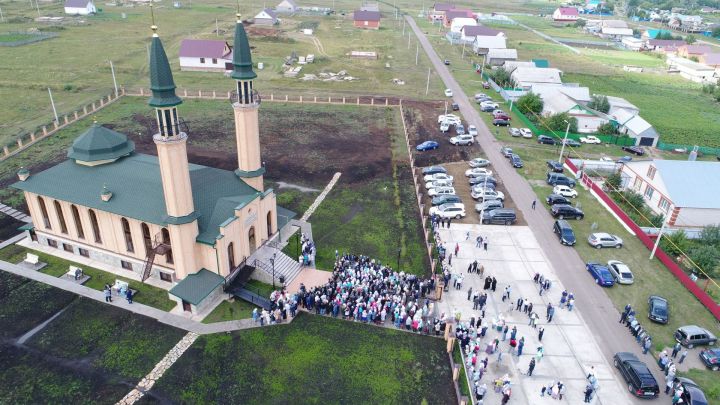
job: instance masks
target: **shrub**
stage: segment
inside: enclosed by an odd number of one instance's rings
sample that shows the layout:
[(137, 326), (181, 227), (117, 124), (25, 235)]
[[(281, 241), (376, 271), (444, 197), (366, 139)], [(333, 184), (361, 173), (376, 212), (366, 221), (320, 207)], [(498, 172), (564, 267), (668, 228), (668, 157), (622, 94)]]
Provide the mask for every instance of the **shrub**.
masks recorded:
[(704, 227), (700, 235), (699, 241), (704, 245), (708, 245), (713, 246), (720, 247), (720, 225), (710, 225), (705, 227)]
[(559, 113), (552, 115), (548, 116), (543, 119), (543, 123), (546, 128), (552, 131), (560, 131), (564, 133), (567, 127), (567, 123), (570, 122), (569, 132), (576, 133), (578, 129), (578, 123), (576, 118), (572, 117), (567, 113)]
[(717, 277), (720, 273), (720, 269), (718, 268), (720, 265), (720, 250), (713, 246), (701, 245), (690, 250), (689, 256), (697, 266), (705, 272), (709, 277)]
[(590, 102), (588, 103), (588, 107), (595, 110), (599, 111), (603, 113), (608, 113), (610, 106), (607, 96), (601, 95), (593, 95)]
[(510, 77), (510, 73), (503, 68), (499, 67), (491, 72), (490, 76), (498, 85), (504, 88), (509, 87), (514, 87), (514, 82)]
[(529, 92), (518, 99), (515, 104), (520, 111), (527, 116), (534, 116), (542, 113), (544, 103), (541, 97), (537, 94)]
[(615, 193), (619, 192), (622, 183), (622, 179), (620, 173), (616, 172), (607, 177), (605, 181), (605, 187), (607, 191), (611, 193)]
[(687, 251), (690, 246), (690, 242), (687, 237), (686, 233), (682, 230), (680, 230), (671, 234), (664, 234), (660, 242), (662, 250), (674, 257), (680, 256), (683, 253)]
[(598, 127), (596, 132), (600, 134), (610, 135), (614, 135), (618, 133), (617, 128), (610, 122), (608, 122), (603, 124)]

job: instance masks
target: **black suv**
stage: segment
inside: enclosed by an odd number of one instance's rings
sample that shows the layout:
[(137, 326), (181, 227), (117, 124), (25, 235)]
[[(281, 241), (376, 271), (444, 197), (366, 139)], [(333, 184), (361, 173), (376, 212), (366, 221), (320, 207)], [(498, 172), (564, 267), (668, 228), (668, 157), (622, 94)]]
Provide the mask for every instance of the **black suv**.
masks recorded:
[(576, 238), (572, 229), (568, 222), (564, 220), (556, 220), (553, 227), (553, 231), (558, 235), (561, 244), (569, 246), (573, 246), (576, 242)]
[(572, 202), (565, 197), (557, 194), (550, 194), (546, 199), (547, 204), (551, 206), (557, 204), (565, 204), (570, 205), (571, 203)]
[(553, 217), (560, 219), (566, 219), (573, 218), (577, 220), (583, 219), (584, 215), (583, 211), (570, 205), (564, 204), (554, 204), (551, 209), (551, 213)]
[(510, 208), (500, 208), (489, 211), (485, 211), (481, 219), (483, 224), (499, 224), (510, 225), (516, 222), (516, 213), (514, 209)]
[(555, 145), (555, 143), (556, 143), (554, 139), (548, 136), (543, 135), (539, 135), (537, 138), (537, 142), (541, 144)]
[(551, 160), (547, 160), (547, 165), (549, 169), (553, 172), (559, 173), (563, 173), (564, 167), (563, 169), (563, 164), (559, 162)]
[(638, 156), (640, 156), (644, 155), (644, 151), (641, 147), (637, 146), (623, 146), (622, 149), (623, 150), (634, 154)]
[(546, 179), (547, 184), (554, 186), (559, 185), (564, 185), (569, 187), (574, 188), (576, 184), (575, 180), (568, 177), (562, 174), (558, 173), (548, 172)]
[(627, 352), (620, 352), (615, 354), (614, 359), (614, 366), (619, 369), (624, 378), (628, 384), (628, 388), (631, 393), (638, 397), (645, 398), (654, 398), (658, 396), (660, 388), (657, 382), (645, 363), (641, 362), (634, 354)]

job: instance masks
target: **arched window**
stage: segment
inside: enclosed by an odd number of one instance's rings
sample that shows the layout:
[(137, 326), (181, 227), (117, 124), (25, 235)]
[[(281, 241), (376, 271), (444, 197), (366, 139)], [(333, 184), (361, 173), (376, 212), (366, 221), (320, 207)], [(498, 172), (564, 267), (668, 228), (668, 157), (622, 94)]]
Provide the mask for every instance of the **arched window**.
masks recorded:
[(71, 210), (76, 229), (77, 234), (80, 239), (84, 239), (84, 232), (78, 208), (75, 205), (71, 205)]
[(141, 227), (146, 256), (149, 256), (150, 252), (152, 249), (152, 241), (151, 239), (149, 227), (146, 223), (142, 223)]
[(91, 222), (91, 225), (93, 232), (94, 239), (96, 243), (102, 243), (102, 241), (99, 224), (95, 212), (91, 209), (88, 211)]
[(46, 229), (52, 229), (51, 226), (47, 209), (43, 198), (42, 197), (38, 197), (38, 201), (41, 211), (41, 213), (44, 225)]
[(256, 248), (255, 227), (254, 229), (254, 226), (249, 229), (248, 233), (248, 237), (249, 249), (250, 255), (255, 252)]
[(126, 245), (126, 250), (129, 252), (134, 252), (134, 246), (133, 244), (131, 231), (129, 223), (126, 218), (122, 218), (121, 221), (124, 236)]
[(56, 200), (54, 200), (54, 207), (61, 227), (61, 231), (63, 234), (67, 234), (68, 232), (67, 226), (64, 217), (63, 211), (60, 203)]
[(228, 254), (229, 272), (233, 272), (232, 271), (235, 267), (234, 243), (232, 241), (228, 246)]
[(270, 210), (267, 214), (267, 233), (268, 239), (271, 237), (272, 233), (272, 213)]
[(169, 232), (167, 228), (163, 228), (161, 232), (162, 234), (163, 243), (168, 246), (168, 249), (165, 255), (166, 261), (169, 265), (174, 263), (173, 258), (171, 243)]

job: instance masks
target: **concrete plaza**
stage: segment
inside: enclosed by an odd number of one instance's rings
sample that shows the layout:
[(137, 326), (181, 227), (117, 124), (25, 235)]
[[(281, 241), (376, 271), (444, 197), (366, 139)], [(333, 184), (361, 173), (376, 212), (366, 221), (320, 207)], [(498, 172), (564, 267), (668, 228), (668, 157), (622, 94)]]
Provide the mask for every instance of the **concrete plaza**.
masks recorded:
[[(461, 312), (463, 321), (478, 317), (481, 311), (473, 310), (472, 302), (467, 299), (469, 288), (483, 293), (484, 277), (489, 275), (497, 279), (496, 293), (489, 290), (484, 323), (489, 325), (501, 313), (510, 328), (517, 326), (517, 339), (525, 338), (523, 353), (520, 357), (509, 354), (509, 333), (506, 341), (502, 342), (502, 333), (488, 329), (484, 342), (488, 342), (497, 337), (501, 340), (500, 348), (503, 352), (501, 362), (497, 363), (497, 353), (490, 356), (487, 373), (481, 380), (491, 388), (494, 380), (508, 373), (512, 381), (513, 392), (511, 400), (512, 404), (531, 404), (552, 403), (554, 399), (540, 397), (541, 388), (553, 381), (562, 381), (566, 388), (563, 401), (574, 404), (583, 402), (588, 373), (593, 367), (600, 386), (592, 402), (596, 404), (629, 404), (633, 402), (624, 383), (603, 354), (582, 316), (583, 307), (570, 310), (559, 308), (560, 297), (564, 287), (549, 264), (532, 231), (526, 226), (501, 226), (469, 224), (452, 224), (450, 229), (444, 228), (438, 230), (442, 242), (449, 253), (453, 253), (451, 272), (463, 274), (464, 279), (460, 290), (454, 289), (451, 281), (448, 292), (444, 293), (439, 309), (447, 314)], [(539, 315), (538, 329), (531, 328), (528, 315), (514, 308), (520, 296), (533, 304), (533, 311)], [(538, 286), (533, 280), (535, 273), (539, 273), (552, 282), (551, 289), (540, 296)], [(544, 349), (542, 360), (537, 363), (532, 376), (527, 376), (528, 365), (541, 343)], [(484, 275), (466, 273), (468, 265), (475, 260), (484, 267)], [(551, 323), (546, 322), (546, 308), (550, 301), (556, 309)], [(476, 238), (480, 235), (488, 240), (488, 251), (476, 246)], [(487, 402), (494, 403), (502, 397), (490, 389)], [(500, 301), (507, 285), (511, 286), (510, 301)], [(541, 325), (545, 330), (542, 342), (538, 341), (538, 331)], [(583, 296), (583, 291), (570, 291), (578, 298)], [(459, 247), (458, 255), (454, 254), (456, 243)], [(589, 283), (589, 288), (601, 288)], [(547, 237), (553, 236), (550, 230)], [(486, 354), (481, 352), (480, 359)], [(578, 302), (587, 302), (579, 298)]]

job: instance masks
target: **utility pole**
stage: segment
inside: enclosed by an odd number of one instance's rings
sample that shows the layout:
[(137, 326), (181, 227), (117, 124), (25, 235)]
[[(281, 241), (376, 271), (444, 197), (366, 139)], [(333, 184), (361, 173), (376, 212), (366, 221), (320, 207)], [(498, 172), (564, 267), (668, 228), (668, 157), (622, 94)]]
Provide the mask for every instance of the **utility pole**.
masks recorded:
[(403, 32), (402, 34), (404, 37), (405, 31), (406, 19), (405, 21), (403, 18)]
[(486, 55), (484, 55), (483, 60), (481, 67), (481, 73), (480, 71), (481, 76), (481, 79), (484, 79), (483, 75), (484, 73), (484, 68), (486, 60)]
[(218, 20), (216, 17), (216, 36), (220, 37), (219, 36), (219, 29)]
[(428, 95), (429, 91), (429, 86), (431, 70), (432, 69), (428, 68), (428, 73), (426, 87), (426, 95)]
[(115, 74), (113, 62), (111, 61), (109, 61), (110, 64), (113, 81), (115, 93), (116, 98), (119, 94), (118, 93), (118, 88)]
[[(38, 17), (41, 17), (41, 13), (40, 13), (38, 0), (36, 0), (36, 7), (38, 15)], [(32, 2), (31, 3), (32, 5)]]
[(409, 33), (408, 38), (408, 49), (410, 49), (411, 36), (409, 32), (408, 35)]
[(58, 116), (54, 102), (51, 90), (48, 86), (48, 90), (52, 108), (56, 123), (59, 123), (59, 119)]
[(570, 122), (569, 122), (566, 120), (563, 121), (567, 123), (567, 125), (563, 142), (562, 143), (560, 154), (558, 162), (563, 165), (562, 156), (563, 158), (564, 148), (565, 147), (569, 131), (570, 126)]
[(653, 259), (662, 237), (666, 229), (667, 221), (666, 223), (665, 218), (663, 218), (663, 222), (658, 235), (655, 243), (649, 257), (649, 261)]
[(461, 59), (465, 60), (464, 59), (465, 49), (466, 43), (467, 42), (463, 41), (462, 55)]
[(416, 45), (416, 66), (418, 65), (419, 61), (419, 42), (417, 42)]

